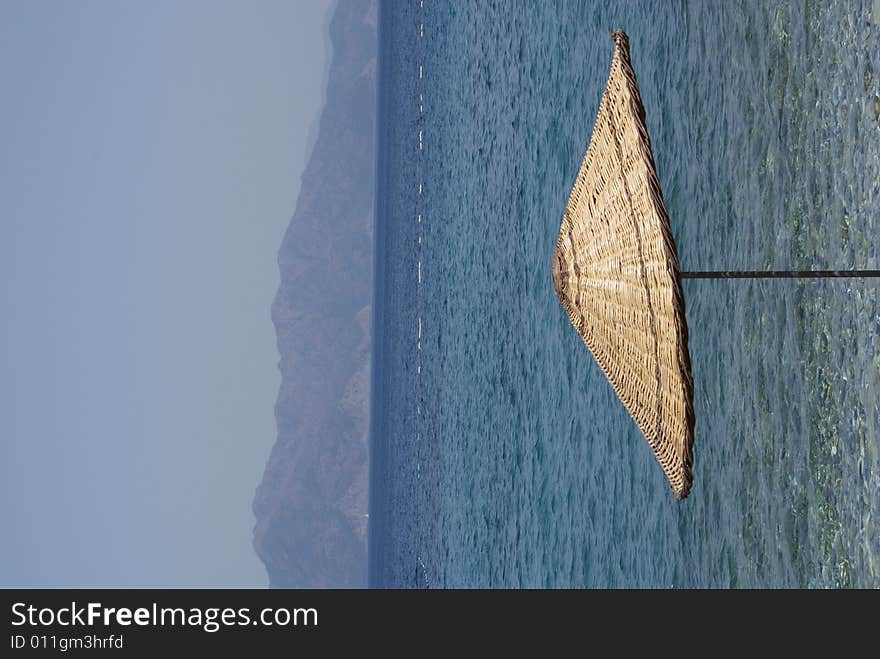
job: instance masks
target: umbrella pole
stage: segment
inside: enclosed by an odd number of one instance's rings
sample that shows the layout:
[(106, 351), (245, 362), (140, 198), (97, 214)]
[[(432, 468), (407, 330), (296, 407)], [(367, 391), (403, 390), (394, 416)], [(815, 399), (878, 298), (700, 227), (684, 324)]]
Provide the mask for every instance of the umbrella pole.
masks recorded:
[(880, 277), (880, 270), (803, 270), (799, 271), (791, 270), (773, 270), (769, 271), (693, 271), (681, 273), (682, 279), (803, 279), (826, 278), (875, 278)]

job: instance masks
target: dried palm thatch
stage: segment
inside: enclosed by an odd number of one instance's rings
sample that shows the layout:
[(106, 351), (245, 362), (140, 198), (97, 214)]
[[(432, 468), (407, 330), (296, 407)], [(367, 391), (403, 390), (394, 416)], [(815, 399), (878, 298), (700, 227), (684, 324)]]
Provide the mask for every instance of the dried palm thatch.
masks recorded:
[(569, 198), (553, 258), (552, 274), (555, 291), (574, 325), (653, 450), (677, 498), (684, 499), (690, 492), (692, 481), (694, 411), (692, 382), (684, 301), (678, 256), (656, 172), (643, 106), (631, 62), (627, 35), (620, 30), (612, 34), (616, 45), (609, 76), (589, 146)]

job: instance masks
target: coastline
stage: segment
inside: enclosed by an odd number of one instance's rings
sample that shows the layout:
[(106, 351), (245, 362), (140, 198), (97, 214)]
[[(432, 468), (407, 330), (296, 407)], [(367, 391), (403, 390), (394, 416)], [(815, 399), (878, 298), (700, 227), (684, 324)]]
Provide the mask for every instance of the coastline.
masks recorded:
[(385, 0), (379, 0), (377, 26), (376, 139), (376, 164), (373, 243), (373, 287), (371, 339), (372, 345), (371, 368), (368, 492), (367, 567), (367, 588), (381, 587), (384, 568), (383, 540), (385, 536), (385, 521), (382, 508), (386, 446), (384, 397), (386, 372), (384, 365), (384, 342), (386, 255), (386, 222), (388, 207), (386, 194), (389, 164), (388, 113), (389, 95), (385, 93), (389, 79), (390, 47), (389, 12)]

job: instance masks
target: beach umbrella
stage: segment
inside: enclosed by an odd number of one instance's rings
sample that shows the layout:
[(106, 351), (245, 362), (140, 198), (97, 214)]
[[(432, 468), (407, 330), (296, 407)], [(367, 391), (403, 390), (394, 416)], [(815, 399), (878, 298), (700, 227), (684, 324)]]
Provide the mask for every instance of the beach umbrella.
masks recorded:
[(878, 277), (880, 270), (825, 271), (756, 271), (682, 272), (656, 169), (646, 123), (646, 117), (630, 56), (628, 36), (622, 31), (612, 33), (615, 45), (608, 82), (604, 91), (589, 146), (570, 194), (552, 260), (552, 280), (557, 295), (571, 321), (651, 447), (677, 499), (688, 497), (692, 483), (694, 430), (693, 387), (682, 279)]

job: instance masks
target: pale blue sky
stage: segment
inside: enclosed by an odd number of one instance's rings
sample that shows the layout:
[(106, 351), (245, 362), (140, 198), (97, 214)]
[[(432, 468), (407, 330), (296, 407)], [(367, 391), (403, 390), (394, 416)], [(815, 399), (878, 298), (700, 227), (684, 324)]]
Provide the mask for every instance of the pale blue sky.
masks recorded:
[(278, 279), (276, 253), (295, 204), (311, 126), (322, 104), (330, 0), (0, 0), (0, 304), (0, 372), (0, 586), (119, 587), (266, 586), (266, 574), (251, 547), (251, 501), (275, 435), (273, 407), (279, 381), (275, 337), (269, 314)]

